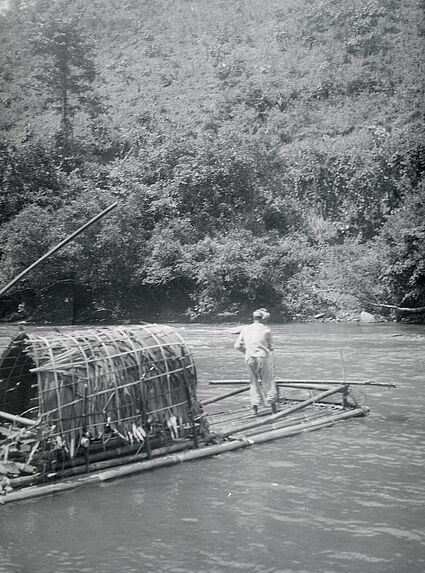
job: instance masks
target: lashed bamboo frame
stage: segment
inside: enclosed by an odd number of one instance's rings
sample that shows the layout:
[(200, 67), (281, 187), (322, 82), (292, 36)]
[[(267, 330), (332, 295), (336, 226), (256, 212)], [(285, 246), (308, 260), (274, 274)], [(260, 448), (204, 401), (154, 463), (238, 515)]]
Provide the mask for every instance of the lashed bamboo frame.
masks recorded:
[[(36, 333), (28, 333), (26, 352), (32, 357), (35, 367), (30, 370), (37, 375), (37, 399), (40, 416), (50, 428), (49, 436), (53, 440), (60, 436), (71, 458), (75, 453), (86, 431), (93, 437), (104, 436), (107, 427), (113, 429), (117, 434), (131, 443), (136, 440), (137, 428), (143, 427), (147, 420), (165, 435), (167, 431), (167, 422), (173, 415), (180, 423), (179, 431), (183, 434), (190, 428), (192, 421), (191, 405), (196, 399), (196, 371), (193, 358), (182, 337), (168, 326), (150, 325), (87, 329), (82, 331), (45, 334), (41, 336)], [(188, 400), (187, 388), (191, 392)]]

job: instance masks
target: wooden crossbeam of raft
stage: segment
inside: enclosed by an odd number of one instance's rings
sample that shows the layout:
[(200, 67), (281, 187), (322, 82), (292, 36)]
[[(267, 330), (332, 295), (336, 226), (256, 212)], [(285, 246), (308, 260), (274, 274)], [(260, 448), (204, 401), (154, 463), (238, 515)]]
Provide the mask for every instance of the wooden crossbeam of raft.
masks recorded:
[[(316, 379), (287, 379), (279, 378), (274, 380), (278, 385), (301, 384), (321, 384), (330, 385), (334, 384), (338, 385), (340, 384), (369, 386), (392, 387), (396, 387), (396, 383), (378, 382), (371, 380), (334, 380), (322, 379), (324, 380)], [(208, 385), (231, 385), (250, 384), (246, 379), (217, 379), (215, 380), (210, 380)]]

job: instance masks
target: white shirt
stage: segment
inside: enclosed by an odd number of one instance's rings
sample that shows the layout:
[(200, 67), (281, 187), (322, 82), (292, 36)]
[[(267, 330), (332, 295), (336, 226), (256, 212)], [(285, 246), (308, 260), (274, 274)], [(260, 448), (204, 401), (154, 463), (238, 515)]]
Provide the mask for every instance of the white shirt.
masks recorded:
[(245, 358), (248, 359), (252, 357), (267, 357), (272, 349), (273, 349), (271, 331), (270, 327), (258, 322), (254, 322), (253, 324), (243, 327), (234, 346), (237, 349), (245, 348)]

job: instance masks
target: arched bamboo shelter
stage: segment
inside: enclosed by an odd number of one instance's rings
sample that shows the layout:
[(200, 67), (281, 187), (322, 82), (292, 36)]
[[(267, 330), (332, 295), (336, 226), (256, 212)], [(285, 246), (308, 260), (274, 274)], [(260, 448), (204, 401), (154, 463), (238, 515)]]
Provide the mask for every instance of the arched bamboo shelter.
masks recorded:
[(44, 442), (47, 431), (49, 445), (66, 452), (66, 457), (73, 458), (80, 447), (93, 442), (102, 443), (103, 449), (118, 439), (122, 443), (143, 445), (147, 437), (156, 438), (161, 443), (186, 437), (196, 431), (195, 419), (199, 412), (196, 400), (196, 371), (192, 356), (179, 334), (171, 328), (163, 325), (148, 324), (140, 326), (122, 326), (74, 331), (20, 333), (10, 344), (3, 355), (0, 364), (0, 410), (31, 419), (42, 429)]

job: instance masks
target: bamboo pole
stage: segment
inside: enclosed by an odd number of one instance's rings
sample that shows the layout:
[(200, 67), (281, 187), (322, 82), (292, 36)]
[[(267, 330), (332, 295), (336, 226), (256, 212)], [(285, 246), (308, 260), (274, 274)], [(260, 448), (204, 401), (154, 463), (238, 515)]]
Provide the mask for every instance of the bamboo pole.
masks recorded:
[(62, 241), (33, 263), (23, 271), (4, 287), (0, 291), (0, 296), (7, 292), (10, 288), (37, 266), (63, 247), (75, 238), (90, 226), (117, 206), (117, 201), (107, 208), (86, 223)]
[[(378, 382), (371, 380), (366, 380), (362, 381), (358, 380), (331, 380), (323, 379), (325, 380), (313, 379), (285, 379), (276, 379), (277, 384), (295, 384), (299, 383), (302, 384), (337, 384), (360, 385), (365, 385), (387, 387), (396, 387), (395, 383)], [(250, 384), (246, 379), (224, 379), (222, 380), (218, 379), (209, 381), (209, 385), (229, 385)]]
[[(271, 427), (262, 427), (250, 430), (244, 431), (243, 436), (245, 437), (249, 437), (252, 435), (259, 435), (266, 432), (279, 429), (292, 427), (297, 425), (301, 423), (307, 423), (319, 420), (329, 416), (329, 410), (327, 413), (319, 412), (309, 412), (308, 417), (304, 412), (304, 415), (300, 415), (292, 417), (288, 419), (285, 418), (281, 421), (276, 422), (278, 423), (273, 423)], [(241, 435), (235, 434), (231, 434), (228, 439), (241, 439)], [(340, 412), (343, 410), (339, 410)]]
[(346, 382), (346, 376), (345, 365), (344, 361), (343, 352), (342, 348), (339, 349), (340, 362), (342, 379), (343, 379), (344, 383)]
[[(89, 465), (89, 472), (99, 471), (147, 459), (155, 458), (184, 450), (190, 448), (190, 441), (183, 443), (177, 443), (161, 448), (152, 451), (151, 458), (145, 453), (141, 454), (134, 453), (129, 455), (106, 459), (100, 459), (95, 462), (96, 454)], [(54, 472), (52, 470), (50, 481), (54, 482), (56, 480), (88, 473), (84, 461), (75, 466), (70, 467)], [(25, 487), (42, 483), (46, 483), (46, 475), (37, 474), (37, 475), (19, 477), (10, 479), (10, 483), (11, 487), (19, 489)], [(137, 451), (136, 448), (133, 447), (133, 451)], [(123, 452), (127, 448), (122, 448)], [(137, 449), (140, 450), (140, 444)]]
[(362, 381), (356, 380), (316, 380), (312, 379), (310, 380), (284, 379), (280, 379), (276, 381), (278, 384), (293, 383), (291, 384), (303, 383), (326, 384), (336, 384), (355, 385), (368, 386), (391, 387), (396, 387), (396, 383), (378, 382), (371, 380), (366, 380)]
[(86, 475), (80, 478), (70, 480), (61, 483), (36, 486), (17, 491), (13, 491), (0, 498), (0, 503), (5, 503), (44, 496), (71, 490), (90, 484), (100, 483), (111, 480), (152, 470), (157, 468), (170, 466), (197, 459), (208, 457), (277, 439), (295, 435), (299, 433), (321, 429), (342, 420), (365, 415), (364, 409), (357, 408), (338, 414), (329, 416), (321, 420), (299, 424), (293, 427), (272, 430), (264, 433), (211, 446), (189, 450), (181, 454), (168, 455), (155, 459), (138, 462), (121, 467), (105, 470), (99, 473)]
[(0, 411), (0, 418), (8, 420), (18, 424), (29, 426), (34, 426), (39, 422), (32, 420), (28, 419), (20, 416), (11, 414), (3, 411)]
[(270, 415), (239, 426), (239, 428), (234, 428), (233, 430), (222, 433), (223, 438), (232, 434), (271, 423), (290, 414), (332, 395), (343, 391), (345, 387), (343, 384), (318, 394), (310, 398), (288, 408), (275, 414)]
[(332, 388), (330, 387), (332, 386), (323, 384), (315, 383), (289, 383), (291, 382), (285, 383), (280, 382), (276, 384), (280, 387), (292, 388), (296, 389), (315, 390), (315, 389), (320, 390), (324, 390)]
[[(246, 430), (243, 432), (245, 436), (250, 435), (257, 434), (275, 429), (292, 426), (304, 422), (310, 421), (329, 415), (329, 410), (325, 412), (308, 411), (308, 414), (305, 412), (300, 415), (294, 415), (289, 418), (285, 418), (281, 421), (276, 422), (270, 425), (265, 425), (259, 428), (255, 428), (250, 430)], [(210, 425), (210, 431), (219, 435), (225, 433), (227, 429), (232, 430), (232, 428), (237, 426), (233, 425), (233, 420), (226, 424)], [(239, 418), (240, 421), (247, 420), (247, 416)], [(231, 433), (230, 432), (229, 439), (233, 439), (235, 434)], [(340, 407), (338, 411), (343, 411)], [(252, 416), (249, 417), (252, 421)]]
[(207, 405), (224, 399), (241, 393), (245, 392), (249, 390), (249, 386), (247, 387), (241, 388), (224, 393), (212, 398), (210, 398), (201, 402), (202, 405)]
[(249, 381), (245, 379), (219, 379), (215, 380), (211, 380), (207, 383), (210, 385), (238, 385), (242, 384), (245, 385), (249, 385)]
[(302, 423), (298, 425), (280, 429), (271, 430), (268, 432), (263, 432), (247, 438), (257, 444), (280, 438), (315, 429), (320, 429), (324, 427), (332, 425), (336, 422), (354, 417), (365, 416), (365, 410), (359, 407), (354, 409), (325, 417), (325, 418), (309, 422)]

